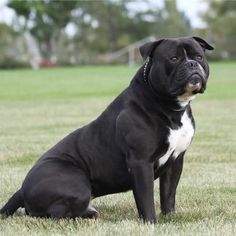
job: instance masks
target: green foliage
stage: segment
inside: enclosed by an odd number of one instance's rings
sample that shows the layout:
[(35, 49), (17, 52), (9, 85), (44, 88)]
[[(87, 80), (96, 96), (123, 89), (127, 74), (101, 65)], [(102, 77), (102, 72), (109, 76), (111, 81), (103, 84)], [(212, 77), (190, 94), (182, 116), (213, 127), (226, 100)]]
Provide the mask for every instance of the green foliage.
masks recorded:
[[(118, 47), (122, 47), (126, 45), (118, 45), (118, 38), (126, 34), (131, 22), (128, 16), (128, 12), (123, 2), (116, 1), (118, 2), (104, 1), (96, 1), (90, 2), (86, 2), (78, 3), (79, 8), (82, 12), (81, 16), (76, 19), (76, 22), (79, 30), (77, 35), (78, 39), (85, 38), (85, 45), (86, 43), (86, 38), (88, 41), (89, 49), (103, 52), (116, 49)], [(89, 33), (84, 32), (82, 27), (87, 28)]]
[[(155, 198), (158, 221), (157, 225), (144, 225), (139, 221), (134, 199), (131, 192), (107, 196), (95, 199), (91, 202), (99, 212), (99, 219), (95, 221), (79, 219), (73, 220), (58, 220), (27, 217), (20, 210), (12, 217), (6, 219), (0, 218), (0, 235), (16, 235), (20, 236), (31, 235), (83, 235), (87, 236), (120, 235), (144, 236), (163, 235), (235, 235), (236, 229), (236, 190), (235, 186), (236, 168), (236, 133), (235, 92), (236, 82), (235, 78), (236, 68), (236, 63), (210, 63), (211, 73), (207, 89), (204, 95), (198, 95), (192, 104), (197, 126), (196, 135), (186, 155), (183, 172), (177, 192), (176, 207), (176, 214), (165, 216), (160, 215), (158, 181), (155, 182)], [(30, 70), (1, 71), (0, 88), (1, 131), (0, 140), (0, 181), (1, 185), (0, 206), (19, 188), (26, 174), (40, 155), (71, 131), (86, 124), (96, 118), (114, 98), (118, 94), (128, 85), (136, 69), (122, 66), (110, 67), (106, 66), (88, 67), (84, 66), (76, 68), (59, 68), (34, 71)]]
[(5, 24), (0, 24), (0, 68), (3, 69), (22, 68), (24, 68), (29, 67), (29, 63), (26, 62), (20, 59), (19, 59), (18, 55), (15, 55), (18, 53), (16, 45), (17, 44), (17, 40), (19, 35), (9, 26)]
[(41, 51), (44, 56), (49, 59), (52, 53), (52, 42), (55, 38), (59, 37), (60, 30), (64, 28), (71, 19), (71, 12), (74, 8), (77, 3), (76, 1), (72, 1), (42, 0), (35, 1), (31, 0), (9, 0), (8, 6), (16, 11), (17, 15), (24, 17), (25, 23), (23, 26), (23, 30), (28, 30), (37, 38), (39, 42), (41, 47)]
[(192, 34), (192, 30), (191, 27), (190, 22), (186, 17), (183, 12), (181, 12), (177, 9), (176, 5), (176, 1), (169, 0), (165, 0), (165, 7), (163, 11), (161, 11), (161, 16), (157, 17), (156, 18), (157, 23), (159, 21), (160, 23), (156, 25), (156, 28), (154, 28), (154, 32), (159, 32), (160, 37), (175, 37), (188, 36)]
[(236, 1), (221, 1), (211, 0), (209, 6), (209, 11), (203, 16), (208, 25), (209, 29), (207, 30), (207, 34), (210, 39), (215, 42), (216, 46), (216, 50), (214, 54), (216, 57), (225, 58), (232, 58), (236, 59), (236, 49), (235, 45), (236, 39)]
[[(25, 20), (22, 26), (23, 31), (29, 30), (37, 39), (40, 44), (40, 48), (43, 56), (49, 59), (53, 56), (58, 56), (59, 54), (64, 58), (57, 60), (60, 62), (66, 62), (66, 54), (67, 60), (70, 64), (71, 58), (78, 63), (96, 63), (99, 59), (100, 55), (104, 53), (122, 48), (136, 41), (151, 35), (155, 35), (159, 38), (169, 36), (173, 37), (189, 35), (191, 32), (191, 28), (189, 22), (182, 12), (179, 12), (176, 7), (176, 1), (166, 0), (164, 9), (152, 8), (150, 1), (142, 1), (149, 7), (145, 10), (141, 9), (135, 11), (130, 8), (129, 4), (141, 3), (138, 1), (115, 1), (111, 0), (103, 1), (74, 1), (40, 0), (36, 1), (32, 0), (10, 0), (8, 6), (15, 10), (18, 16), (21, 16)], [(68, 23), (72, 23), (76, 30), (76, 34), (74, 38), (68, 38), (63, 32)], [(67, 48), (73, 48), (69, 54)], [(62, 41), (68, 44), (63, 47)], [(69, 43), (71, 46), (66, 47)], [(63, 40), (59, 39), (63, 36)]]
[(8, 26), (5, 24), (0, 24), (0, 61), (1, 63), (4, 59), (4, 58), (8, 56), (9, 52), (9, 48), (13, 45), (14, 39), (14, 33), (12, 29)]
[(15, 69), (24, 68), (28, 68), (30, 67), (29, 63), (28, 63), (21, 61), (13, 59), (13, 57), (3, 57), (5, 58), (1, 61), (0, 62), (0, 69)]
[(146, 1), (146, 5), (150, 7), (146, 10), (139, 9), (141, 10), (132, 13), (128, 5), (129, 1), (87, 1), (79, 2), (77, 7), (81, 10), (74, 20), (78, 27), (78, 32), (76, 38), (79, 43), (84, 45), (86, 49), (94, 50), (100, 52), (105, 52), (115, 50), (127, 46), (127, 45), (150, 35), (156, 35), (158, 38), (163, 37), (170, 37), (185, 36), (191, 34), (191, 27), (189, 22), (183, 13), (178, 11), (176, 5), (176, 1), (166, 0), (164, 9), (159, 9), (155, 8), (153, 9), (148, 5), (149, 1)]

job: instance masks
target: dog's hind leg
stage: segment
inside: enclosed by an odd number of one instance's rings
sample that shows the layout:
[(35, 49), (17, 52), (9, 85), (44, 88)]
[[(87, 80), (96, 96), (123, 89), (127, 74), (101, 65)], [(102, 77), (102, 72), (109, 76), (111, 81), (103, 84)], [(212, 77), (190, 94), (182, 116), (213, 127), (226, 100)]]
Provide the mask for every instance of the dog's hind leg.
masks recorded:
[[(49, 217), (56, 218), (72, 218), (83, 217), (86, 213), (88, 208), (91, 197), (91, 190), (85, 175), (81, 173), (76, 173), (76, 174), (81, 176), (77, 176), (78, 178), (72, 180), (68, 183), (61, 181), (61, 189), (67, 190), (64, 192), (59, 192), (63, 195), (58, 200), (54, 202), (49, 206), (47, 210), (47, 214)], [(89, 210), (91, 216), (92, 213), (90, 209), (90, 211)]]
[[(47, 214), (49, 217), (61, 219), (59, 218), (75, 218), (79, 217), (86, 218), (93, 218), (94, 212), (96, 212), (97, 213), (95, 209), (88, 207), (90, 199), (90, 195), (83, 192), (83, 196), (78, 196), (75, 200), (74, 198), (70, 199), (61, 199), (57, 201), (50, 205), (47, 211)], [(86, 215), (87, 217), (84, 216)]]
[[(47, 163), (47, 166), (42, 166), (32, 173), (27, 180), (23, 184), (25, 204), (27, 210), (31, 216), (42, 217), (50, 217), (59, 219), (62, 218), (71, 218), (82, 217), (86, 211), (88, 207), (91, 197), (91, 189), (90, 182), (87, 176), (84, 171), (74, 166), (58, 163)], [(49, 171), (45, 172), (46, 167)]]
[(70, 210), (69, 212), (69, 208), (68, 205), (63, 202), (63, 200), (58, 200), (60, 201), (57, 201), (50, 205), (49, 209), (48, 207), (47, 213), (48, 217), (55, 218), (55, 219), (59, 219), (68, 217), (71, 218), (72, 216)]

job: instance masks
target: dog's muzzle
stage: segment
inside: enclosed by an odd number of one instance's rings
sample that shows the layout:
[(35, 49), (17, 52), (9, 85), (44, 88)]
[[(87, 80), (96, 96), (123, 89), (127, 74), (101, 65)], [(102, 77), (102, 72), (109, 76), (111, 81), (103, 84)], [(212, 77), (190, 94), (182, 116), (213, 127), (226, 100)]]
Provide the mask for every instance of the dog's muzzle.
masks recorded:
[(186, 88), (186, 92), (188, 92), (194, 94), (199, 93), (203, 93), (205, 89), (205, 72), (201, 65), (198, 62), (193, 60), (190, 60), (186, 62), (185, 67), (188, 72), (187, 83)]
[(202, 77), (198, 74), (193, 74), (189, 79), (187, 84), (186, 89), (188, 92), (193, 92), (191, 93), (195, 94), (199, 92), (200, 93), (204, 91), (203, 86), (203, 81)]

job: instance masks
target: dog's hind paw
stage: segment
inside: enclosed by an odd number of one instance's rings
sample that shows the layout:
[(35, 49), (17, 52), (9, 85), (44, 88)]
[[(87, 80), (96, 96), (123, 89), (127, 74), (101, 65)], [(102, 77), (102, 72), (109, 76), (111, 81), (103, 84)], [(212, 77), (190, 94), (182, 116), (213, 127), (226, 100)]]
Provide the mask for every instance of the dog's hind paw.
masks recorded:
[(84, 218), (93, 219), (97, 219), (98, 215), (98, 214), (97, 210), (93, 207), (92, 206), (88, 206), (87, 210), (85, 211), (81, 217)]

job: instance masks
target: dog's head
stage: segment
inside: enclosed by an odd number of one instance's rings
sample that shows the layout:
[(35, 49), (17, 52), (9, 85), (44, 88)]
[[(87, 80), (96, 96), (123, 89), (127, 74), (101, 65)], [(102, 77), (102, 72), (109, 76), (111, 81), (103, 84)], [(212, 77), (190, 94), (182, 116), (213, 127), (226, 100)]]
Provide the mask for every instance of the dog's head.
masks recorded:
[[(204, 40), (198, 37), (190, 37), (188, 38), (164, 39), (144, 44), (140, 49), (140, 52), (144, 60), (148, 59), (144, 67), (144, 76), (146, 81), (148, 81), (156, 92), (160, 95), (177, 99), (183, 107), (185, 105), (194, 98), (195, 94), (204, 92), (209, 74), (209, 68), (205, 54), (205, 50), (213, 50), (213, 47)], [(151, 68), (147, 73), (146, 69), (149, 67)]]

